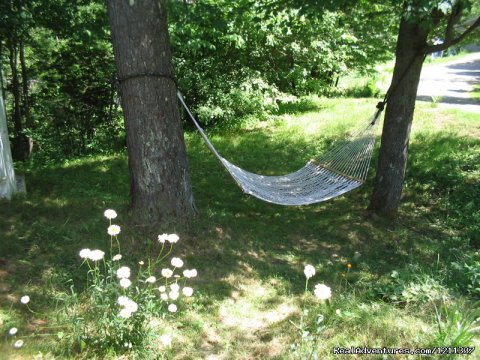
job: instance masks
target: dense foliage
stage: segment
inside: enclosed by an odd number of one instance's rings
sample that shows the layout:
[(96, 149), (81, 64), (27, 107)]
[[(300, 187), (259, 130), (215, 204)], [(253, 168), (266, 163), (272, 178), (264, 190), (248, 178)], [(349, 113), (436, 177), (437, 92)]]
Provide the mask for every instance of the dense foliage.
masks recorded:
[[(263, 117), (276, 109), (279, 103), (307, 93), (330, 94), (339, 77), (353, 70), (366, 71), (391, 55), (395, 18), (384, 14), (387, 8), (377, 5), (370, 7), (321, 8), (315, 16), (304, 14), (296, 4), (284, 4), (279, 10), (268, 0), (257, 1), (243, 0), (234, 2), (221, 0), (183, 1), (171, 0), (169, 4), (169, 20), (174, 60), (179, 86), (203, 123), (231, 123), (249, 115)], [(98, 0), (56, 1), (8, 0), (0, 5), (0, 52), (15, 159), (25, 159), (31, 152), (33, 157), (59, 158), (122, 148), (124, 143), (123, 128), (116, 84), (114, 63), (105, 4)]]
[(189, 5), (178, 2), (171, 2), (171, 31), (174, 49), (174, 55), (181, 87), (187, 94), (187, 98), (195, 101), (201, 119), (205, 121), (232, 120), (248, 113), (258, 115), (275, 107), (279, 101), (307, 93), (328, 94), (342, 75), (353, 70), (369, 70), (379, 61), (384, 61), (391, 52), (392, 46), (393, 22), (390, 16), (378, 16), (371, 14), (379, 9), (375, 6), (368, 12), (361, 9), (348, 9), (344, 11), (331, 11), (324, 9), (315, 16), (306, 16), (296, 7), (285, 6), (280, 9), (272, 9), (268, 1), (255, 1), (245, 0), (233, 2), (220, 0), (195, 2)]
[[(28, 140), (30, 149), (20, 146), (14, 146), (14, 156), (20, 160), (29, 152), (55, 158), (83, 154), (95, 148), (96, 151), (111, 146), (120, 133), (121, 127), (118, 105), (115, 101), (114, 81), (115, 71), (105, 6), (101, 1), (80, 1), (76, 2), (60, 1), (9, 1), (2, 3), (1, 15), (0, 41), (9, 49), (9, 53), (2, 52), (3, 73), (6, 79), (7, 104), (11, 121), (14, 125), (11, 132), (14, 145), (23, 144)], [(20, 82), (22, 86), (15, 85)]]

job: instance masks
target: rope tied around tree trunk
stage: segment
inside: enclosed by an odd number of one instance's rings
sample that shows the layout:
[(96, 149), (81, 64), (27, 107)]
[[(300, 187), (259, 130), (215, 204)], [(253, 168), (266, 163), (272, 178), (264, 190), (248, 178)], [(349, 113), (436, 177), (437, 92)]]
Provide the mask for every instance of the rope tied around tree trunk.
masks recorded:
[(122, 77), (117, 77), (116, 81), (119, 83), (125, 82), (132, 79), (153, 77), (160, 78), (164, 78), (172, 80), (175, 84), (175, 86), (177, 86), (177, 82), (176, 78), (172, 75), (157, 73), (154, 72), (150, 73), (143, 73), (133, 74)]
[(410, 61), (401, 74), (397, 82), (395, 83), (391, 83), (385, 95), (383, 100), (377, 103), (376, 107), (378, 110), (376, 114), (373, 118), (372, 125), (377, 121), (381, 113), (384, 109), (388, 102), (390, 95), (395, 92), (400, 84), (407, 74), (413, 64), (419, 56), (419, 55), (424, 54), (422, 62), (422, 64), (428, 54), (424, 53), (424, 49), (419, 50), (421, 51), (416, 52)]

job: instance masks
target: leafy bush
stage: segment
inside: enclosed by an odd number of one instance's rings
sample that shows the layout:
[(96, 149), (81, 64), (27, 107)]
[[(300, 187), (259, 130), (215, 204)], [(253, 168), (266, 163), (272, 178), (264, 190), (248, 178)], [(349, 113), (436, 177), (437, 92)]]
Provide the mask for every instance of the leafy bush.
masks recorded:
[(480, 251), (476, 251), (471, 253), (465, 253), (462, 258), (451, 263), (452, 271), (450, 275), (452, 280), (456, 284), (456, 288), (461, 292), (465, 292), (474, 296), (480, 296)]
[(247, 117), (255, 117), (261, 120), (278, 109), (277, 101), (283, 96), (276, 87), (268, 84), (259, 77), (246, 79), (238, 88), (233, 88), (226, 92), (223, 89), (219, 88), (216, 93), (210, 92), (211, 98), (205, 103), (196, 109), (197, 116), (201, 122), (208, 125), (215, 124), (219, 124), (224, 127), (240, 123), (241, 120)]

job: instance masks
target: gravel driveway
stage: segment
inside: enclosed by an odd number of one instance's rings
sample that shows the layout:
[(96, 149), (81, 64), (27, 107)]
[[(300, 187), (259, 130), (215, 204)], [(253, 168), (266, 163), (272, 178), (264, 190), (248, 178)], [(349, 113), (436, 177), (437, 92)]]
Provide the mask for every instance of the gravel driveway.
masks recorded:
[(464, 110), (480, 113), (480, 99), (472, 99), (472, 93), (475, 84), (480, 84), (480, 52), (476, 52), (457, 60), (447, 63), (435, 65), (427, 65), (423, 68), (417, 94), (417, 100), (433, 102), (437, 102), (440, 106), (460, 108)]

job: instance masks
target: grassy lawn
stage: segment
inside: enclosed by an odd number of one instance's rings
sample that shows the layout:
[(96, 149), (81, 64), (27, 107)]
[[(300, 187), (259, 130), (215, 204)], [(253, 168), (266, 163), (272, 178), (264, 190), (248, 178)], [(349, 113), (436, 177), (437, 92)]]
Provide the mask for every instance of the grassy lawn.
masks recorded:
[[(102, 215), (105, 209), (114, 208), (119, 214), (124, 260), (133, 267), (139, 260), (146, 260), (153, 251), (156, 235), (166, 232), (177, 232), (181, 238), (175, 252), (200, 274), (193, 280), (194, 298), (166, 323), (174, 335), (173, 347), (165, 357), (179, 359), (286, 359), (308, 357), (314, 347), (320, 359), (340, 359), (331, 352), (334, 346), (404, 347), (409, 348), (466, 344), (457, 335), (465, 333), (476, 317), (467, 312), (480, 294), (480, 258), (477, 250), (480, 244), (480, 121), (478, 114), (442, 109), (418, 102), (413, 126), (407, 177), (399, 219), (392, 221), (369, 218), (365, 212), (373, 186), (374, 167), (365, 186), (331, 201), (307, 207), (283, 207), (265, 203), (244, 195), (204, 145), (197, 133), (186, 133), (191, 174), (199, 215), (190, 229), (145, 229), (131, 226), (127, 215), (129, 182), (125, 155), (84, 158), (49, 166), (24, 168), (29, 195), (0, 203), (0, 330), (5, 335), (13, 325), (21, 330), (25, 346), (20, 350), (13, 350), (9, 336), (1, 337), (0, 352), (6, 358), (25, 359), (42, 352), (44, 358), (96, 358), (92, 353), (68, 354), (57, 332), (47, 327), (54, 322), (57, 303), (61, 303), (72, 284), (78, 291), (85, 287), (85, 270), (77, 253), (84, 247), (107, 249), (106, 222)], [(266, 174), (280, 174), (296, 170), (312, 157), (322, 152), (351, 128), (368, 118), (375, 108), (375, 99), (328, 99), (310, 98), (297, 107), (282, 109), (275, 120), (248, 125), (235, 132), (212, 134), (212, 140), (225, 158), (250, 171)], [(315, 345), (305, 337), (303, 343), (297, 328), (302, 309), (308, 309), (303, 322), (314, 333), (317, 314), (325, 316)], [(328, 303), (320, 303), (311, 292), (317, 282), (331, 286), (332, 297)], [(309, 282), (309, 292), (305, 293), (304, 267), (307, 263), (315, 266), (317, 273)], [(17, 302), (23, 294), (31, 295), (31, 308), (40, 314), (32, 314)], [(368, 357), (351, 355), (344, 358), (357, 359)], [(378, 143), (372, 163), (378, 156)], [(394, 359), (407, 359), (406, 355)]]

